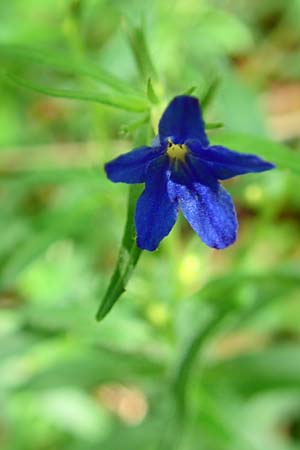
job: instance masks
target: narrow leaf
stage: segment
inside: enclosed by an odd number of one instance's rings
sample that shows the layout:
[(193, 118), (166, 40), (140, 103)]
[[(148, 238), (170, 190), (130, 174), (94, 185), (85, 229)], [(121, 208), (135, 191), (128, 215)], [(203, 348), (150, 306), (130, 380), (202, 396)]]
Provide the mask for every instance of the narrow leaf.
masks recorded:
[(201, 326), (189, 343), (177, 367), (174, 379), (173, 387), (180, 416), (185, 414), (185, 397), (186, 385), (188, 381), (189, 375), (195, 359), (197, 356), (203, 344), (218, 327), (227, 315), (230, 310), (230, 305), (225, 305), (216, 315), (212, 315), (205, 326)]
[(51, 88), (35, 84), (12, 74), (6, 74), (5, 78), (12, 83), (32, 90), (43, 94), (55, 97), (72, 99), (89, 101), (111, 106), (127, 111), (138, 112), (144, 112), (148, 110), (148, 102), (138, 97), (123, 95), (93, 92), (89, 92), (80, 90), (62, 89)]
[[(232, 292), (246, 283), (253, 283), (257, 286), (265, 283), (269, 283), (274, 287), (283, 285), (292, 288), (299, 285), (300, 275), (282, 271), (278, 272), (262, 274), (240, 273), (232, 274), (211, 281), (204, 286), (194, 297), (200, 297), (202, 302), (208, 302), (211, 306), (211, 313), (205, 324), (201, 323), (199, 328), (188, 344), (184, 353), (180, 358), (178, 365), (175, 372), (173, 387), (179, 413), (184, 416), (185, 410), (185, 406), (186, 386), (194, 363), (205, 341), (216, 332), (225, 319), (230, 315), (238, 308), (242, 308), (236, 321), (232, 324), (233, 328), (237, 328), (243, 323), (249, 320), (252, 316), (272, 302), (276, 301), (278, 297), (274, 295), (264, 301), (259, 301), (250, 306), (241, 307), (243, 306), (228, 301), (232, 297)], [(227, 302), (223, 301), (227, 298)]]
[(153, 85), (151, 79), (152, 78), (149, 78), (147, 84), (147, 96), (150, 101), (154, 104), (158, 104), (159, 102), (159, 100), (154, 90)]
[(240, 356), (235, 356), (227, 360), (218, 362), (211, 366), (206, 368), (204, 376), (206, 380), (214, 385), (219, 385), (223, 383), (229, 385), (233, 385), (236, 390), (242, 393), (246, 396), (256, 394), (259, 392), (275, 389), (299, 389), (300, 385), (300, 355), (298, 342), (294, 343), (285, 343), (275, 344), (273, 347), (251, 352)]
[(154, 79), (157, 78), (156, 72), (151, 58), (146, 39), (143, 28), (141, 27), (131, 27), (125, 23), (125, 29), (128, 37), (129, 43), (136, 61), (140, 74), (142, 79), (147, 80), (151, 77)]
[(108, 313), (125, 290), (126, 285), (139, 259), (142, 250), (136, 246), (134, 219), (134, 212), (137, 199), (141, 191), (141, 187), (138, 185), (132, 185), (129, 190), (127, 218), (121, 249), (116, 267), (107, 290), (103, 297), (98, 311), (96, 317), (98, 321), (102, 320)]
[(24, 185), (32, 185), (45, 183), (46, 184), (54, 184), (78, 181), (78, 182), (95, 180), (99, 181), (100, 170), (97, 168), (83, 168), (73, 167), (75, 168), (70, 168), (39, 170), (0, 170), (0, 181), (15, 183), (21, 183)]
[(121, 128), (121, 132), (125, 134), (128, 134), (133, 132), (134, 131), (135, 131), (144, 125), (149, 121), (149, 114), (146, 114), (143, 118), (137, 121), (135, 121), (132, 123), (124, 125)]
[(50, 54), (46, 51), (24, 46), (9, 44), (2, 44), (0, 47), (0, 55), (17, 61), (23, 60), (46, 66), (71, 73), (81, 76), (86, 76), (94, 79), (120, 92), (134, 92), (133, 88), (125, 82), (117, 78), (99, 66), (93, 65), (90, 61), (83, 59), (79, 61), (74, 59), (73, 55), (60, 53)]
[(217, 122), (215, 123), (205, 123), (205, 127), (207, 130), (212, 129), (216, 129), (224, 127), (224, 124), (221, 122)]
[(216, 91), (219, 83), (219, 80), (216, 78), (212, 80), (212, 81), (208, 86), (205, 92), (201, 95), (200, 102), (202, 109), (204, 110), (208, 107), (211, 102)]
[(183, 95), (190, 95), (195, 94), (193, 93), (197, 90), (197, 86), (191, 86), (190, 88), (186, 89), (183, 93)]

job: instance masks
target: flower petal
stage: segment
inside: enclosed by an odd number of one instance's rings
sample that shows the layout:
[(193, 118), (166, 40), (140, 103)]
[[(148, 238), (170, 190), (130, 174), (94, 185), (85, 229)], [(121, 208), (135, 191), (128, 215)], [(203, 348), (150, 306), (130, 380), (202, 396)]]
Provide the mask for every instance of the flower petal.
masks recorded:
[(194, 140), (187, 143), (187, 145), (196, 157), (205, 163), (213, 174), (219, 179), (224, 180), (239, 175), (249, 173), (261, 172), (269, 170), (275, 167), (272, 163), (267, 162), (255, 155), (236, 152), (221, 146), (211, 146), (208, 148), (203, 148), (200, 143)]
[(222, 249), (234, 243), (236, 239), (238, 226), (235, 209), (229, 194), (220, 186), (217, 192), (213, 191), (208, 187), (195, 182), (193, 190), (179, 184), (175, 187), (179, 204), (183, 214), (194, 230), (199, 236), (205, 244), (213, 248)]
[(105, 165), (106, 174), (109, 179), (114, 182), (121, 182), (133, 184), (136, 183), (143, 183), (145, 179), (147, 168), (150, 162), (161, 155), (159, 149), (153, 149), (152, 147), (148, 147), (144, 146), (133, 150), (125, 154), (123, 154), (118, 157)]
[(170, 103), (163, 114), (159, 123), (159, 132), (160, 142), (162, 142), (168, 138), (171, 138), (174, 143), (183, 143), (188, 139), (198, 139), (203, 147), (207, 147), (209, 143), (205, 133), (205, 129), (198, 100), (194, 97), (184, 95), (175, 97)]
[(188, 187), (192, 187), (195, 182), (202, 184), (211, 188), (212, 190), (217, 191), (219, 187), (219, 183), (218, 180), (214, 174), (210, 172), (210, 171), (206, 164), (199, 159), (190, 154), (186, 156), (186, 162), (184, 163), (180, 161), (175, 161), (171, 167), (171, 172), (170, 179), (176, 183), (182, 184)]
[(135, 217), (135, 223), (137, 234), (137, 244), (140, 248), (152, 251), (156, 249), (163, 238), (168, 235), (176, 221), (178, 212), (178, 208), (177, 203), (171, 200), (168, 191), (168, 170), (169, 162), (167, 157), (164, 156), (150, 163), (146, 177), (146, 187), (137, 202)]

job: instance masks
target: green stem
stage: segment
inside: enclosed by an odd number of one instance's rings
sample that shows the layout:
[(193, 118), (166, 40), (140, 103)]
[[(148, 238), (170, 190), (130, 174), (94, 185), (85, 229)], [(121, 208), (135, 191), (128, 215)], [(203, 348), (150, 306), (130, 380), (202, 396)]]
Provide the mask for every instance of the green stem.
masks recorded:
[[(236, 304), (229, 303), (225, 300), (235, 288), (246, 282), (252, 282), (256, 284), (263, 283), (270, 283), (274, 286), (277, 282), (280, 285), (285, 284), (292, 287), (298, 287), (299, 283), (299, 274), (279, 272), (272, 272), (264, 274), (253, 274), (249, 273), (230, 275), (218, 280), (213, 280), (209, 283), (201, 290), (202, 300), (207, 301), (212, 305), (213, 309), (211, 316), (205, 326), (201, 325), (188, 344), (183, 356), (181, 357), (175, 373), (173, 384), (173, 390), (177, 407), (178, 416), (181, 418), (185, 416), (186, 398), (186, 389), (190, 374), (197, 357), (204, 343), (210, 336), (214, 334), (224, 320), (231, 314), (243, 306)], [(264, 301), (258, 301), (242, 310), (238, 316), (234, 320), (230, 322), (230, 329), (236, 329), (242, 324), (250, 319), (263, 308), (280, 298), (275, 295)], [(224, 304), (218, 306), (217, 300), (224, 297)]]
[(203, 324), (201, 327), (195, 334), (188, 345), (180, 361), (174, 378), (173, 387), (177, 405), (177, 409), (181, 417), (185, 415), (186, 405), (186, 388), (188, 380), (192, 367), (200, 349), (208, 337), (215, 331), (226, 316), (229, 310), (228, 306), (218, 313), (218, 315), (211, 318), (203, 329)]

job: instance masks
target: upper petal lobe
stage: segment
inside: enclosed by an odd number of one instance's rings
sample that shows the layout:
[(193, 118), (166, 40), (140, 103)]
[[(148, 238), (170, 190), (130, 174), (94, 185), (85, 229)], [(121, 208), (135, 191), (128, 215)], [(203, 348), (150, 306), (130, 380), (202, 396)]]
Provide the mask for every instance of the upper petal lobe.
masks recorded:
[(135, 183), (141, 183), (145, 182), (146, 173), (149, 163), (160, 155), (159, 149), (154, 149), (151, 147), (144, 146), (133, 150), (125, 154), (123, 154), (118, 157), (105, 165), (106, 174), (109, 179), (114, 182)]
[(147, 171), (145, 189), (141, 195), (137, 202), (135, 217), (135, 222), (137, 234), (137, 244), (140, 248), (152, 251), (158, 247), (159, 243), (171, 230), (176, 221), (178, 212), (178, 207), (176, 202), (171, 200), (167, 190), (168, 182), (168, 176), (167, 172), (169, 164), (168, 158), (165, 155), (151, 162)]
[(174, 143), (183, 143), (188, 139), (197, 139), (200, 141), (201, 145), (205, 147), (209, 145), (205, 132), (204, 124), (198, 100), (194, 97), (182, 95), (184, 96), (178, 96), (173, 99), (168, 106), (162, 116), (159, 125), (159, 133), (160, 141), (162, 142), (168, 138), (171, 138)]

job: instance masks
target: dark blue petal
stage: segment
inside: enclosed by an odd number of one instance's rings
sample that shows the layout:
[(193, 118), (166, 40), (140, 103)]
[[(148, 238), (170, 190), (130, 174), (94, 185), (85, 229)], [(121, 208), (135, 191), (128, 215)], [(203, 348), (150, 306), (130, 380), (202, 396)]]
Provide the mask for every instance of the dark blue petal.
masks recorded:
[(221, 146), (212, 146), (208, 148), (203, 148), (199, 142), (195, 141), (189, 141), (187, 144), (189, 148), (197, 158), (204, 162), (215, 176), (219, 179), (224, 180), (238, 175), (255, 172), (263, 172), (274, 168), (275, 166), (272, 164), (263, 160), (257, 156), (233, 151)]
[(177, 183), (182, 184), (188, 187), (192, 187), (195, 182), (202, 184), (211, 188), (212, 190), (217, 191), (219, 187), (218, 181), (214, 174), (212, 174), (207, 166), (199, 159), (190, 154), (186, 156), (185, 164), (181, 160), (174, 161), (171, 167), (171, 172), (170, 176), (171, 180)]
[(162, 142), (168, 138), (171, 138), (174, 143), (183, 143), (188, 139), (198, 139), (203, 147), (207, 147), (209, 144), (205, 133), (205, 129), (198, 100), (196, 98), (189, 96), (178, 96), (173, 99), (168, 106), (162, 116), (159, 125), (159, 133), (160, 141)]
[(146, 177), (146, 187), (137, 202), (135, 217), (135, 223), (137, 234), (137, 244), (140, 248), (151, 251), (155, 250), (163, 238), (168, 235), (176, 221), (178, 210), (177, 203), (171, 200), (168, 191), (168, 170), (169, 162), (167, 157), (164, 156), (150, 163)]
[(235, 210), (230, 195), (220, 186), (218, 192), (212, 191), (209, 187), (199, 184), (195, 184), (192, 190), (178, 183), (175, 187), (180, 207), (186, 219), (205, 244), (213, 248), (222, 249), (234, 243), (236, 239), (238, 226)]
[(161, 155), (159, 149), (153, 149), (150, 147), (140, 147), (118, 157), (105, 165), (106, 174), (109, 179), (114, 182), (121, 182), (133, 184), (136, 183), (143, 183), (145, 179), (147, 168), (150, 162)]

